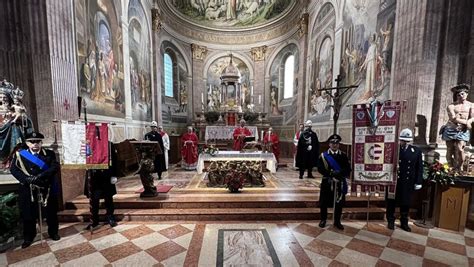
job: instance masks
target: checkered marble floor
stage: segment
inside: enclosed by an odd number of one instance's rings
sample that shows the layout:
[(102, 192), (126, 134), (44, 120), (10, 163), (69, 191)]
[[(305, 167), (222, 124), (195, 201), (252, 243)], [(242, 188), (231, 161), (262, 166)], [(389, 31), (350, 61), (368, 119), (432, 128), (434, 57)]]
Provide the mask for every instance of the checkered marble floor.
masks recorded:
[(63, 224), (60, 233), (63, 238), (59, 241), (48, 240), (42, 245), (39, 241), (26, 249), (16, 249), (0, 254), (0, 266), (104, 266), (232, 266), (236, 264), (250, 266), (474, 266), (474, 231), (466, 230), (463, 234), (439, 229), (424, 229), (411, 225), (413, 232), (409, 233), (399, 229), (392, 231), (385, 229), (385, 222), (371, 222), (368, 227), (361, 221), (344, 221), (345, 229), (341, 232), (330, 225), (324, 229), (319, 228), (316, 221), (301, 222), (230, 223), (152, 223), (122, 222), (116, 227), (103, 226), (94, 232), (84, 231), (85, 224)]

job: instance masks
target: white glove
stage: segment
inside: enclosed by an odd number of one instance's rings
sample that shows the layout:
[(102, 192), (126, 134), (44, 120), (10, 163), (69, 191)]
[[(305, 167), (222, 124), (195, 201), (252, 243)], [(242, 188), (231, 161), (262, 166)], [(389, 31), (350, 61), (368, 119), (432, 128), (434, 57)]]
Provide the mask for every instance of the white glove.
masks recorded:
[(111, 177), (110, 182), (112, 184), (116, 184), (118, 180), (117, 177)]
[(307, 151), (311, 151), (312, 150), (312, 146), (310, 144), (307, 149)]
[(414, 189), (417, 190), (421, 189), (422, 187), (422, 185), (420, 184), (415, 184)]

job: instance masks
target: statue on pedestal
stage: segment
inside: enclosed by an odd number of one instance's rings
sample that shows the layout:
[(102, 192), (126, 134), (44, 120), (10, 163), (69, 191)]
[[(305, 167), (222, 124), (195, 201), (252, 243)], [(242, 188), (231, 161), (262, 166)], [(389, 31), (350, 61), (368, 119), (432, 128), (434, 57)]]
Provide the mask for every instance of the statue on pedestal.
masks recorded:
[(467, 101), (467, 98), (470, 86), (466, 84), (460, 84), (451, 88), (453, 95), (453, 104), (448, 105), (447, 109), (449, 121), (441, 128), (440, 133), (447, 146), (447, 153), (446, 155), (449, 166), (453, 168), (457, 172), (462, 172), (462, 166), (465, 160), (464, 148), (466, 144), (470, 139), (470, 133), (468, 128), (471, 128), (473, 118), (474, 118), (474, 108), (473, 103)]

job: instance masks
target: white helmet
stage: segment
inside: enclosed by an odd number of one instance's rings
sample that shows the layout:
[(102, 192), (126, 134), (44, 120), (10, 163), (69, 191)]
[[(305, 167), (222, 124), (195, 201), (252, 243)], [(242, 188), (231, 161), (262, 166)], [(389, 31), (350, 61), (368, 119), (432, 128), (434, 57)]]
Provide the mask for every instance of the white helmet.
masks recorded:
[(156, 121), (152, 121), (150, 125), (150, 127), (157, 127), (158, 125)]
[(400, 140), (409, 142), (413, 141), (413, 135), (412, 130), (411, 130), (407, 128), (403, 129), (400, 133), (399, 138)]
[(304, 125), (304, 126), (311, 127), (312, 127), (312, 121), (311, 120), (307, 120)]

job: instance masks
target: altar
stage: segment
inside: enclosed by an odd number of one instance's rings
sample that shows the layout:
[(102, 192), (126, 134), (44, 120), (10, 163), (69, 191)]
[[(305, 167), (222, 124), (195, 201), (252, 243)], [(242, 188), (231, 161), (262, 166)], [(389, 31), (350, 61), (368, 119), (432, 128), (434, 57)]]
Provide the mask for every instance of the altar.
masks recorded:
[(197, 170), (198, 174), (202, 174), (205, 167), (205, 163), (220, 161), (238, 161), (261, 162), (265, 162), (266, 169), (272, 173), (276, 173), (277, 162), (275, 157), (273, 153), (266, 153), (261, 151), (253, 152), (226, 151), (220, 151), (215, 155), (213, 156), (209, 154), (203, 153), (200, 154), (198, 159)]
[[(236, 126), (206, 126), (205, 131), (205, 141), (207, 142), (210, 140), (233, 140), (233, 133), (236, 128)], [(255, 139), (255, 140), (259, 140), (258, 130), (257, 126), (246, 126), (246, 128), (248, 128), (252, 134), (251, 136), (256, 138)], [(240, 152), (235, 152), (238, 153)]]

